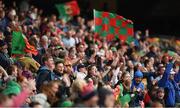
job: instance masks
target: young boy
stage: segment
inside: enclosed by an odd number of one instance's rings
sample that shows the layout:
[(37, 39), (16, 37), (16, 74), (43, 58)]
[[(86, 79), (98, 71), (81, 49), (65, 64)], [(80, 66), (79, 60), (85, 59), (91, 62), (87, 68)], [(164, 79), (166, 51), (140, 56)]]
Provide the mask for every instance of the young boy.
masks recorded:
[(144, 92), (143, 94), (144, 90), (144, 84), (142, 83), (143, 73), (142, 72), (138, 70), (138, 71), (135, 72), (133, 82), (132, 80), (131, 90), (135, 95), (134, 99), (132, 100), (130, 104), (133, 106), (131, 107), (136, 107), (140, 106), (140, 102), (142, 101), (144, 97)]

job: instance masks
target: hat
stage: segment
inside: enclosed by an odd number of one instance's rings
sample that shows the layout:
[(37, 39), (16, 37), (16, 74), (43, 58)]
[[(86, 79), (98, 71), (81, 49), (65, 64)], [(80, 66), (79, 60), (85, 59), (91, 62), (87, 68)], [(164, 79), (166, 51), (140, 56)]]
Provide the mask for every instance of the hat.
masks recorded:
[(139, 70), (138, 69), (135, 73), (134, 77), (137, 78), (142, 78), (143, 77), (143, 73)]
[(47, 96), (45, 94), (41, 93), (38, 94), (33, 96), (32, 95), (31, 100), (32, 102), (36, 102), (40, 103), (43, 107), (48, 108), (50, 108), (50, 105), (47, 101)]
[(113, 51), (117, 51), (116, 47), (111, 47), (112, 52)]
[(0, 40), (0, 47), (2, 47), (6, 45), (7, 44), (4, 40)]
[(27, 77), (25, 78), (29, 79), (33, 78), (33, 74), (29, 71), (23, 71), (22, 74), (22, 76)]
[(80, 95), (80, 98), (84, 101), (88, 100), (97, 95), (97, 91), (95, 90), (93, 85), (93, 81), (90, 82), (86, 85), (84, 86), (82, 91)]
[(65, 49), (61, 46), (56, 46), (55, 49), (59, 49), (63, 50)]
[(77, 67), (78, 72), (80, 68), (84, 68), (87, 67), (83, 64), (79, 64)]
[(59, 106), (64, 107), (72, 107), (73, 103), (70, 101), (65, 101)]
[(9, 95), (12, 94), (16, 95), (20, 93), (21, 92), (21, 88), (19, 84), (14, 81), (10, 81), (7, 83), (7, 87), (1, 92), (5, 95)]
[(170, 74), (174, 74), (177, 73), (172, 70), (174, 69), (171, 69)]

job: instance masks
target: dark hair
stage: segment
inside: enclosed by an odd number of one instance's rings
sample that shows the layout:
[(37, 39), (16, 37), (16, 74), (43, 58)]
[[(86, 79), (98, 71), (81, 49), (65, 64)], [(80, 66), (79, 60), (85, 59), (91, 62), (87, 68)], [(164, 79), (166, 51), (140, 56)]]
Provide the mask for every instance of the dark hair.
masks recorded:
[(11, 65), (7, 70), (8, 75), (12, 75), (12, 73), (15, 69), (16, 68), (18, 67), (15, 65)]
[(81, 45), (85, 46), (84, 45), (84, 44), (80, 42), (81, 43), (76, 44), (76, 48), (77, 48)]
[(150, 61), (149, 59), (144, 61), (144, 66), (147, 67), (147, 66)]
[(29, 107), (35, 107), (37, 105), (42, 105), (38, 102), (31, 102), (29, 105)]
[(49, 59), (53, 57), (49, 54), (45, 54), (42, 58), (42, 63), (45, 64), (45, 62), (49, 60)]
[(120, 79), (121, 81), (122, 82), (123, 82), (123, 78), (125, 78), (125, 75), (130, 73), (126, 72), (123, 72)]
[(151, 51), (156, 47), (154, 46), (150, 46), (149, 49)]
[(94, 64), (90, 64), (92, 65), (88, 66), (88, 73), (90, 71), (92, 67), (97, 66)]
[(99, 97), (99, 102), (98, 102), (101, 107), (105, 107), (105, 104), (106, 96), (111, 95), (113, 95), (113, 92), (107, 89), (103, 88), (101, 88), (98, 93)]
[(57, 61), (55, 64), (56, 67), (57, 65), (62, 63), (63, 65), (63, 61)]

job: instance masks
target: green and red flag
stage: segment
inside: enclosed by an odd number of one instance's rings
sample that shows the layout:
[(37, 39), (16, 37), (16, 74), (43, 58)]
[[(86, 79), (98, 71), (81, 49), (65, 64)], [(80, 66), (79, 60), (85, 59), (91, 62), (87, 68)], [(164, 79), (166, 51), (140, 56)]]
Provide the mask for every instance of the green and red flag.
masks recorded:
[(55, 6), (57, 9), (60, 15), (59, 18), (61, 18), (66, 21), (70, 20), (72, 17), (73, 16), (79, 15), (80, 13), (80, 9), (76, 0), (75, 0), (62, 4), (56, 4)]
[(33, 55), (37, 55), (38, 53), (37, 49), (35, 49), (35, 47), (29, 44), (28, 40), (24, 35), (22, 32), (18, 31), (14, 31), (12, 34), (12, 54), (19, 54), (17, 55), (28, 53), (32, 53)]
[(114, 38), (118, 38), (123, 41), (127, 41), (126, 40), (129, 36), (133, 36), (134, 33), (133, 28), (133, 23), (132, 21), (125, 18), (116, 14), (107, 12), (103, 12), (94, 10), (94, 17), (95, 29), (95, 33), (96, 33), (101, 36), (104, 37), (106, 37), (107, 40), (113, 40)]

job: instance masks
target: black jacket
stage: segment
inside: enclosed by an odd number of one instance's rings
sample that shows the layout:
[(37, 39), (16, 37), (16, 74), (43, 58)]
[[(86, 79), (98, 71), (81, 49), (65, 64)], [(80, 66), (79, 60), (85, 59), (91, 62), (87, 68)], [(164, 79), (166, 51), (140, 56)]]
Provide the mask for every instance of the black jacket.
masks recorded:
[(4, 69), (8, 69), (9, 66), (10, 68), (10, 66), (13, 62), (12, 61), (8, 56), (8, 55), (2, 52), (0, 52), (0, 64)]

